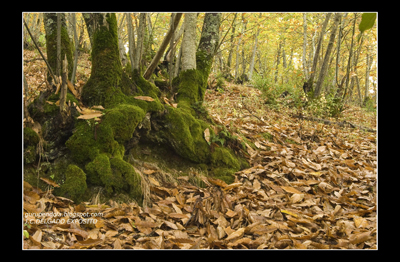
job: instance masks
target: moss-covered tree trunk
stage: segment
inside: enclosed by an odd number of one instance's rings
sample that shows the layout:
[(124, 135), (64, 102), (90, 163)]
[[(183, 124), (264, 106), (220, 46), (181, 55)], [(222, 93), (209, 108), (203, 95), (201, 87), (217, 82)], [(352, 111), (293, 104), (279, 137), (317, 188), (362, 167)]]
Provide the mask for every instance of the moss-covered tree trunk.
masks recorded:
[(182, 105), (190, 106), (194, 103), (203, 101), (207, 84), (207, 80), (211, 70), (214, 56), (219, 40), (219, 30), (221, 15), (220, 13), (206, 13), (204, 20), (202, 32), (198, 48), (196, 54), (196, 69), (184, 70), (181, 72), (178, 78), (175, 82), (179, 82), (177, 90), (178, 91), (177, 98), (179, 104)]
[[(73, 71), (73, 66), (72, 49), (67, 31), (65, 15), (64, 13), (44, 13), (44, 26), (46, 34), (47, 59), (54, 73), (56, 72), (57, 58), (57, 15), (61, 15), (61, 56), (63, 59), (65, 55), (67, 56), (69, 77), (68, 75), (69, 80), (70, 79)], [(48, 75), (48, 82), (52, 81), (50, 75)], [(62, 67), (60, 71), (62, 73)]]
[(91, 14), (85, 14), (85, 21), (88, 28), (91, 28), (92, 34), (92, 69), (90, 78), (82, 90), (82, 102), (86, 105), (90, 106), (95, 105), (101, 105), (107, 107), (124, 102), (122, 94), (131, 95), (139, 90), (123, 71), (119, 56), (118, 41), (117, 26), (117, 22), (115, 14), (109, 13), (95, 13)]
[[(57, 170), (54, 179), (62, 186), (54, 191), (78, 201), (88, 198), (89, 187), (98, 186), (103, 187), (108, 197), (113, 197), (120, 193), (127, 194), (141, 203), (143, 199), (141, 188), (141, 178), (128, 159), (132, 157), (132, 151), (149, 144), (170, 154), (178, 155), (192, 164), (200, 165), (212, 174), (231, 183), (235, 177), (231, 174), (248, 165), (243, 158), (236, 156), (234, 151), (226, 145), (233, 140), (227, 132), (214, 133), (211, 120), (202, 118), (195, 109), (199, 107), (204, 99), (207, 82), (218, 40), (220, 14), (206, 14), (199, 46), (195, 54), (196, 60), (196, 69), (183, 70), (173, 82), (178, 91), (178, 108), (160, 102), (160, 90), (142, 77), (137, 69), (133, 70), (132, 80), (122, 71), (118, 47), (117, 24), (115, 14), (103, 13), (101, 14), (85, 14), (85, 21), (93, 30), (92, 68), (91, 77), (83, 88), (81, 99), (85, 106), (102, 105), (105, 109), (101, 118), (84, 120), (73, 117), (74, 121), (65, 145), (68, 149), (62, 166), (59, 165), (52, 170)], [(37, 107), (42, 107), (41, 111), (31, 107), (31, 116), (47, 115), (51, 118), (50, 112), (59, 112), (57, 106), (37, 99)], [(206, 129), (215, 139), (226, 141), (215, 147), (204, 135)], [(44, 131), (51, 134), (51, 130)]]

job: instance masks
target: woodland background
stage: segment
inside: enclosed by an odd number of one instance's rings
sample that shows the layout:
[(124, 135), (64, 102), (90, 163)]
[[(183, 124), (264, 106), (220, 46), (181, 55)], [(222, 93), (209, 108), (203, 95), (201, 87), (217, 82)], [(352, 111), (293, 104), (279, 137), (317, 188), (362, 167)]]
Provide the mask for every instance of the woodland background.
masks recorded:
[[(330, 19), (326, 27), (322, 28), (326, 17), (326, 13), (224, 13), (221, 20), (220, 35), (221, 40), (215, 57), (212, 71), (215, 77), (221, 76), (228, 80), (234, 79), (240, 82), (247, 80), (262, 81), (273, 92), (277, 92), (301, 90), (303, 83), (308, 81), (311, 75), (316, 83), (320, 73), (334, 23), (334, 19)], [(327, 71), (322, 84), (322, 93), (327, 97), (337, 89), (338, 85), (343, 84), (346, 102), (364, 106), (369, 103), (369, 98), (375, 102), (377, 90), (377, 65), (376, 61), (377, 41), (376, 25), (371, 29), (361, 34), (358, 28), (361, 21), (361, 13), (344, 13), (339, 22), (334, 41), (334, 46), (327, 60)], [(146, 21), (140, 67), (145, 70), (153, 58), (170, 26), (170, 13), (146, 13)], [(67, 14), (67, 26), (73, 47), (77, 44), (80, 54), (90, 51), (90, 40), (81, 14), (77, 13), (73, 24), (72, 14)], [(126, 13), (117, 13), (119, 40), (122, 66), (128, 65), (129, 57), (128, 30), (126, 24)], [(25, 13), (24, 18), (40, 46), (45, 46), (45, 36), (42, 13)], [(175, 60), (179, 57), (179, 47), (182, 39), (183, 29), (181, 21), (175, 37), (174, 48), (166, 50), (163, 61), (171, 62), (170, 54), (174, 54)], [(82, 79), (74, 78), (72, 82), (84, 81), (86, 66), (77, 64), (77, 74), (81, 73)], [(34, 46), (26, 30), (24, 30), (24, 46), (33, 51)], [(139, 19), (139, 14), (132, 14), (133, 24), (135, 32), (133, 39), (137, 39), (137, 34)], [(197, 39), (199, 39), (204, 15), (199, 12), (197, 22)], [(323, 36), (320, 48), (318, 48), (318, 41), (323, 32)], [(35, 89), (26, 89), (25, 92), (39, 92)], [(41, 79), (36, 79), (35, 85), (41, 85)], [(317, 57), (316, 65), (313, 69), (314, 57)], [(179, 69), (174, 69), (174, 76), (178, 73)], [(26, 98), (30, 98), (32, 94), (26, 93)]]

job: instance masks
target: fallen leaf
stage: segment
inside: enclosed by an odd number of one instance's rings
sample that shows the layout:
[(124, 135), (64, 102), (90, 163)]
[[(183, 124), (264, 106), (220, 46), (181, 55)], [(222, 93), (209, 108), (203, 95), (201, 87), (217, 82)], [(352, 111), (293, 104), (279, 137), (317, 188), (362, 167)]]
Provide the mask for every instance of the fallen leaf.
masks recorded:
[(241, 228), (235, 231), (230, 234), (229, 235), (226, 239), (227, 241), (238, 238), (242, 237), (244, 233), (245, 229), (246, 228)]
[(95, 118), (100, 117), (104, 114), (101, 113), (93, 113), (89, 114), (84, 114), (77, 117), (77, 119), (82, 119), (86, 120)]
[(210, 144), (210, 133), (209, 128), (206, 128), (204, 132), (204, 137), (206, 141)]
[(150, 101), (154, 101), (155, 100), (151, 97), (147, 96), (136, 96), (133, 98), (140, 100), (152, 102)]
[(46, 178), (40, 177), (41, 180), (50, 185), (54, 187), (60, 187), (59, 185), (52, 180), (48, 178)]

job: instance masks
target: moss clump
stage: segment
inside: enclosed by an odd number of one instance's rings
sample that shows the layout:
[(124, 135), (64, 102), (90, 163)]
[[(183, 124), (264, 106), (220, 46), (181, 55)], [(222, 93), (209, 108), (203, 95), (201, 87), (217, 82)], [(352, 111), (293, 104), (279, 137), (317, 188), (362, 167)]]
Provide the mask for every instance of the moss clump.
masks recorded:
[(179, 155), (192, 161), (198, 163), (205, 163), (209, 162), (210, 152), (211, 154), (210, 148), (204, 137), (204, 130), (208, 128), (208, 124), (201, 120), (195, 118), (184, 109), (167, 106), (168, 113), (166, 115), (166, 126), (167, 130), (164, 134), (171, 145)]
[(94, 160), (86, 165), (85, 168), (87, 172), (88, 176), (88, 182), (93, 185), (96, 185), (105, 186), (106, 191), (109, 193), (113, 192), (112, 191), (111, 185), (112, 180), (112, 176), (113, 176), (110, 163), (109, 158), (105, 153), (102, 153), (97, 156)]
[(60, 190), (62, 195), (63, 195), (70, 198), (76, 202), (80, 201), (87, 188), (86, 179), (86, 174), (78, 166), (70, 164), (67, 168), (65, 173), (66, 179), (65, 183), (61, 186)]
[(131, 165), (123, 160), (125, 149), (123, 145), (126, 141), (130, 140), (137, 126), (145, 118), (145, 111), (137, 106), (126, 104), (121, 104), (105, 111), (105, 114), (100, 122), (97, 122), (92, 119), (85, 121), (78, 121), (77, 127), (75, 132), (67, 142), (66, 145), (71, 151), (74, 160), (84, 166), (88, 177), (88, 183), (92, 185), (104, 186), (109, 197), (113, 193), (125, 191), (132, 197), (140, 202), (140, 180)]
[(113, 158), (109, 160), (113, 171), (114, 176), (113, 177), (113, 184), (115, 188), (114, 190), (118, 192), (122, 190), (129, 193), (129, 196), (136, 200), (141, 204), (143, 199), (141, 188), (141, 177), (135, 171), (131, 164), (121, 159), (117, 158)]
[(100, 125), (110, 126), (113, 132), (114, 139), (120, 143), (130, 139), (136, 127), (143, 119), (145, 115), (145, 111), (139, 107), (125, 104), (121, 104), (114, 108), (107, 111)]

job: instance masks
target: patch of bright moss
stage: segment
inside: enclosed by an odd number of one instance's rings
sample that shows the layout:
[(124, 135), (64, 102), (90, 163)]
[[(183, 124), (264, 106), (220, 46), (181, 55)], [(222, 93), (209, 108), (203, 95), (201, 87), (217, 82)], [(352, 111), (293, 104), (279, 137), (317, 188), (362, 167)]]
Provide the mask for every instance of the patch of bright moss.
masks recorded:
[(67, 169), (65, 173), (66, 179), (65, 183), (61, 186), (60, 191), (61, 189), (61, 194), (73, 200), (77, 203), (80, 201), (87, 188), (86, 179), (86, 175), (83, 170), (78, 167), (78, 166), (70, 164)]
[(209, 162), (209, 157), (211, 152), (208, 144), (204, 138), (204, 130), (209, 126), (203, 121), (195, 118), (185, 110), (180, 108), (175, 108), (168, 106), (168, 112), (166, 116), (167, 131), (164, 134), (171, 145), (179, 155), (192, 161), (198, 163), (205, 163)]

